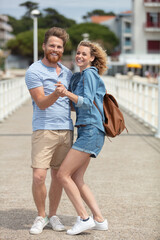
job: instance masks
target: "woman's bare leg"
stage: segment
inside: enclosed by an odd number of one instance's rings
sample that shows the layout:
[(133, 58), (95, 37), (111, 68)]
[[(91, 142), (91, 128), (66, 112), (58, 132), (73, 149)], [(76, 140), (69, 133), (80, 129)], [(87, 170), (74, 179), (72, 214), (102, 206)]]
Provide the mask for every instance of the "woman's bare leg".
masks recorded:
[(93, 214), (94, 219), (99, 222), (103, 222), (104, 220), (104, 219), (99, 208), (97, 203), (95, 199), (93, 194), (90, 189), (84, 182), (84, 175), (89, 163), (90, 159), (90, 156), (87, 161), (73, 174), (72, 178), (73, 180), (76, 184), (78, 188), (83, 199), (88, 206), (91, 210)]
[(79, 216), (83, 219), (87, 219), (88, 217), (88, 215), (84, 205), (83, 202), (80, 192), (77, 186), (72, 178), (72, 175), (87, 162), (89, 163), (89, 154), (87, 153), (81, 152), (74, 149), (71, 149), (68, 153), (61, 166), (57, 174), (57, 176), (59, 180), (64, 188), (66, 193), (73, 204), (77, 212), (78, 216)]

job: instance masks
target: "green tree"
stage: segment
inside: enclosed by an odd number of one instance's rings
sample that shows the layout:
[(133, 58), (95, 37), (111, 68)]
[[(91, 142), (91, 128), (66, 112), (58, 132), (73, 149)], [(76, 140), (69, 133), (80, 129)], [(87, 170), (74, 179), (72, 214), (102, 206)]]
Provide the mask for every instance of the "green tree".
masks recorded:
[[(109, 55), (113, 52), (115, 47), (117, 46), (119, 42), (117, 38), (113, 32), (112, 32), (106, 27), (102, 25), (91, 23), (84, 23), (80, 24), (76, 24), (67, 30), (70, 36), (70, 41), (67, 43), (64, 54), (71, 54), (71, 51), (76, 49), (76, 48), (78, 44), (83, 38), (82, 34), (87, 33), (89, 34), (89, 40), (99, 42), (103, 47), (103, 48), (107, 50), (107, 54)], [(28, 31), (17, 34), (16, 38), (8, 41), (8, 47), (11, 51), (11, 53), (16, 55), (20, 55), (32, 58), (33, 54), (33, 31)], [(39, 29), (38, 32), (38, 52), (39, 56), (43, 56), (42, 44), (43, 42), (45, 33), (48, 29), (49, 28), (45, 29)]]
[(49, 28), (54, 26), (57, 27), (67, 28), (70, 27), (76, 23), (74, 20), (70, 19), (69, 19), (58, 13), (55, 9), (51, 8), (48, 8), (44, 9), (44, 12), (43, 16), (42, 16), (38, 19), (39, 27), (42, 28)]
[(89, 34), (89, 40), (99, 42), (103, 47), (103, 48), (107, 50), (107, 54), (109, 54), (109, 55), (113, 52), (115, 47), (118, 45), (119, 41), (115, 34), (108, 29), (108, 27), (105, 27), (105, 26), (93, 23), (84, 23), (80, 24), (77, 24), (68, 29), (68, 31), (72, 45), (73, 49), (76, 49), (77, 46), (80, 41), (84, 39), (83, 38), (82, 34), (87, 33)]
[(30, 17), (30, 14), (32, 10), (37, 9), (38, 9), (38, 7), (39, 3), (28, 1), (25, 2), (20, 4), (19, 6), (23, 6), (27, 8), (27, 10), (24, 16), (26, 17)]
[(7, 16), (9, 17), (9, 24), (12, 26), (13, 30), (13, 34), (15, 34), (15, 35), (21, 32), (28, 31), (26, 30), (31, 30), (33, 27), (33, 21), (30, 14), (32, 10), (36, 8), (37, 9), (39, 4), (35, 2), (34, 2), (26, 1), (28, 2), (21, 3), (20, 6), (23, 6), (27, 8), (27, 10), (23, 17), (22, 18), (18, 20), (15, 18), (11, 16)]
[(33, 27), (33, 20), (30, 18), (23, 16), (25, 17), (23, 17), (19, 20), (18, 20), (15, 18), (11, 16), (7, 16), (9, 17), (9, 24), (12, 26), (13, 30), (13, 34), (15, 35), (21, 32), (28, 31), (26, 30), (31, 30)]
[[(43, 29), (49, 28), (55, 26), (64, 28), (68, 28), (75, 24), (77, 22), (73, 21), (75, 20), (69, 19), (60, 14), (54, 9), (50, 8), (46, 8), (45, 10), (44, 8), (44, 13), (40, 15), (40, 16), (38, 19), (38, 27), (41, 28), (45, 28)], [(11, 16), (7, 16), (9, 17), (9, 24), (12, 26), (13, 30), (13, 34), (17, 34), (25, 31), (30, 30), (33, 28), (33, 21), (30, 16), (28, 18), (27, 14), (29, 13), (27, 13), (19, 20)]]

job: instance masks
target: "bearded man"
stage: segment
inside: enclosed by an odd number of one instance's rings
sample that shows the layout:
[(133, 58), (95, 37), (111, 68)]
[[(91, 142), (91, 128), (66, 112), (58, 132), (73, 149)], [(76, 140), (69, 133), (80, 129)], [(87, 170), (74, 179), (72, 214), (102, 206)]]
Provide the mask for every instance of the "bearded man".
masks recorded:
[[(31, 153), (33, 174), (32, 191), (34, 200), (38, 213), (38, 214), (30, 230), (30, 234), (38, 234), (42, 232), (44, 227), (49, 223), (50, 223), (53, 230), (58, 231), (62, 231), (66, 229), (56, 214), (61, 197), (62, 192), (62, 188), (57, 179), (57, 172), (62, 162), (72, 145), (73, 125), (71, 118), (70, 106), (69, 99), (65, 97), (59, 97), (55, 84), (61, 83), (68, 89), (72, 72), (59, 62), (63, 54), (65, 45), (69, 37), (64, 29), (54, 27), (45, 32), (44, 42), (42, 46), (44, 53), (43, 59), (32, 64), (27, 71), (26, 74), (25, 80), (31, 96), (32, 98), (33, 112), (32, 129), (33, 127), (32, 140), (32, 151)], [(47, 173), (47, 169), (51, 169), (51, 183), (49, 193), (49, 213), (47, 217), (45, 210), (45, 205), (47, 193), (45, 182)]]

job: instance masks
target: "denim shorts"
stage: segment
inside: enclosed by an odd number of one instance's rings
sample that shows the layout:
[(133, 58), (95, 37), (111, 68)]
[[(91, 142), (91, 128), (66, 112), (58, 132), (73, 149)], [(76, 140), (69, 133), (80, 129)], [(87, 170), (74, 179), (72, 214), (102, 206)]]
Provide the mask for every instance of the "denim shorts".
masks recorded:
[(98, 157), (97, 156), (100, 152), (103, 146), (104, 142), (105, 136), (104, 132), (103, 132), (93, 125), (87, 125), (85, 126), (81, 126), (77, 128), (77, 138), (75, 142), (72, 146), (72, 148), (77, 150), (80, 151), (88, 153), (92, 154), (90, 156), (94, 158)]

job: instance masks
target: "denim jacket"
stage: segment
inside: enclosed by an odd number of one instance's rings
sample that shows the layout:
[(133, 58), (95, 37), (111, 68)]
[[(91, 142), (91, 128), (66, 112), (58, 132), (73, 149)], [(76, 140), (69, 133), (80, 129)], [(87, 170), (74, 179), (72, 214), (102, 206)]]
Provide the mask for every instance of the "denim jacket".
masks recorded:
[[(77, 104), (73, 103), (73, 105), (76, 111), (76, 122), (75, 126), (82, 125), (86, 125), (90, 124), (95, 126), (101, 130), (101, 131), (105, 132), (104, 129), (102, 119), (102, 115), (104, 120), (103, 105), (103, 98), (106, 92), (105, 86), (103, 81), (100, 77), (98, 73), (98, 71), (96, 67), (89, 67), (82, 71), (82, 73), (79, 72), (74, 74), (73, 75), (71, 79), (70, 85), (70, 89), (74, 94), (78, 95), (78, 100)], [(100, 111), (100, 113), (94, 104), (93, 101), (95, 101)]]

